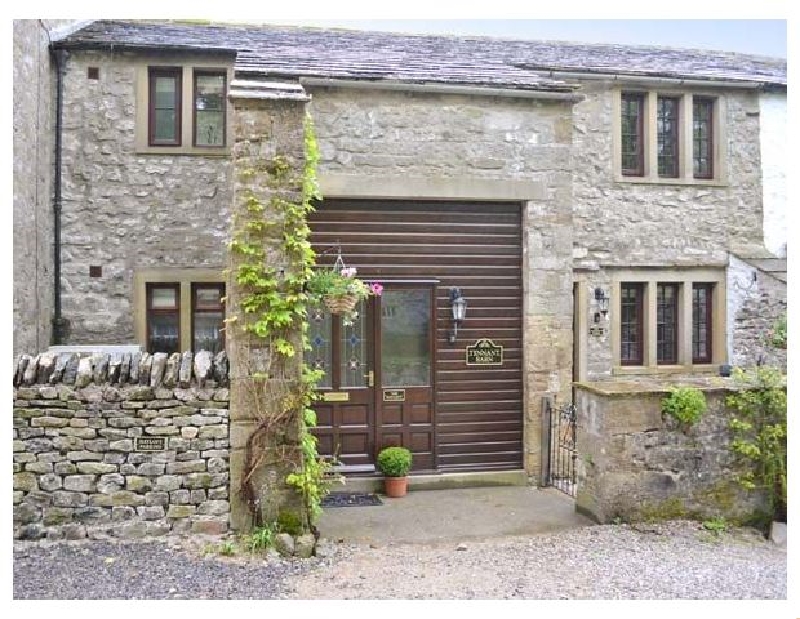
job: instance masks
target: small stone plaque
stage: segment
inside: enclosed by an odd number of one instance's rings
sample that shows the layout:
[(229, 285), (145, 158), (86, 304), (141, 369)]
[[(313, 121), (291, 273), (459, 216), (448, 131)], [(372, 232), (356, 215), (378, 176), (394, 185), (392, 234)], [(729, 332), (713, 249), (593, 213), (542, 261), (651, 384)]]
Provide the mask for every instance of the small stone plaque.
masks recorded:
[(135, 441), (135, 451), (164, 451), (166, 448), (166, 437), (137, 437)]
[(495, 345), (493, 341), (487, 338), (483, 338), (476, 341), (475, 345), (466, 347), (466, 365), (502, 365), (503, 361), (503, 347)]
[(589, 329), (589, 335), (596, 337), (600, 337), (605, 336), (607, 331), (605, 327), (595, 326), (591, 326)]
[(405, 389), (397, 389), (395, 390), (383, 390), (383, 402), (405, 402)]

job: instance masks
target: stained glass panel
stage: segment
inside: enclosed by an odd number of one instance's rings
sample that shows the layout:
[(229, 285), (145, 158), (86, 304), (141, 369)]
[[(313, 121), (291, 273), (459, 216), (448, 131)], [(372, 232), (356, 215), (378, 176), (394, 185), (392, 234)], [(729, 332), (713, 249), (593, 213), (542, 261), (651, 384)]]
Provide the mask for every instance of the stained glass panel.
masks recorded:
[(366, 375), (368, 371), (366, 360), (366, 336), (365, 305), (362, 299), (357, 307), (357, 313), (347, 325), (344, 320), (340, 332), (340, 388), (358, 388), (367, 386), (367, 380)]
[(332, 327), (331, 314), (318, 307), (309, 310), (309, 322), (308, 339), (311, 350), (305, 351), (305, 362), (313, 369), (323, 370), (325, 374), (318, 384), (320, 388), (332, 388)]

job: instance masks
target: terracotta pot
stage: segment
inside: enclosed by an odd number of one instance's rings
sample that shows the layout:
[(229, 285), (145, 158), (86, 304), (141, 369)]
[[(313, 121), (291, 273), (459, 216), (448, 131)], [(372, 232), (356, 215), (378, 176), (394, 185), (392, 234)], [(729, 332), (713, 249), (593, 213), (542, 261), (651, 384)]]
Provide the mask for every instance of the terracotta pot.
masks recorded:
[(385, 477), (385, 489), (387, 497), (398, 498), (405, 496), (407, 492), (408, 477)]

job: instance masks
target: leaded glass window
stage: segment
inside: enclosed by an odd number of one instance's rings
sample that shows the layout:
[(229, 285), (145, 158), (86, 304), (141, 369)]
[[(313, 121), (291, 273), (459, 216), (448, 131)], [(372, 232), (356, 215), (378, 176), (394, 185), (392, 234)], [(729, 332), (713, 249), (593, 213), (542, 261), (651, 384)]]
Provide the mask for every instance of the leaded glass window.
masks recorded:
[(623, 283), (620, 288), (621, 335), (620, 340), (621, 347), (620, 358), (622, 365), (642, 365), (643, 361), (643, 283)]
[(642, 176), (644, 172), (644, 127), (643, 123), (644, 103), (644, 95), (637, 93), (623, 93), (621, 99), (621, 160), (622, 175), (633, 176)]
[(657, 288), (657, 364), (677, 364), (678, 327), (678, 284), (658, 283)]
[(658, 176), (674, 178), (679, 176), (679, 158), (678, 154), (679, 134), (679, 107), (680, 99), (676, 97), (663, 97), (659, 96), (657, 100), (657, 137), (658, 159)]
[(697, 364), (707, 364), (712, 362), (712, 301), (713, 283), (698, 283), (693, 285), (692, 292), (692, 363)]
[(714, 104), (713, 99), (693, 97), (693, 173), (695, 178), (703, 178), (708, 179), (713, 178), (713, 108)]

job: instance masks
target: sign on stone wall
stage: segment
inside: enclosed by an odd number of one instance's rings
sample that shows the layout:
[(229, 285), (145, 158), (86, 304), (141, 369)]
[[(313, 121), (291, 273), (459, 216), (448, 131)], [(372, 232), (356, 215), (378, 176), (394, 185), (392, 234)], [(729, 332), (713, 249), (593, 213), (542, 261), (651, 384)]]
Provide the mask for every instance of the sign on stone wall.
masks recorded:
[(135, 443), (135, 451), (162, 451), (166, 450), (166, 437), (137, 437)]

